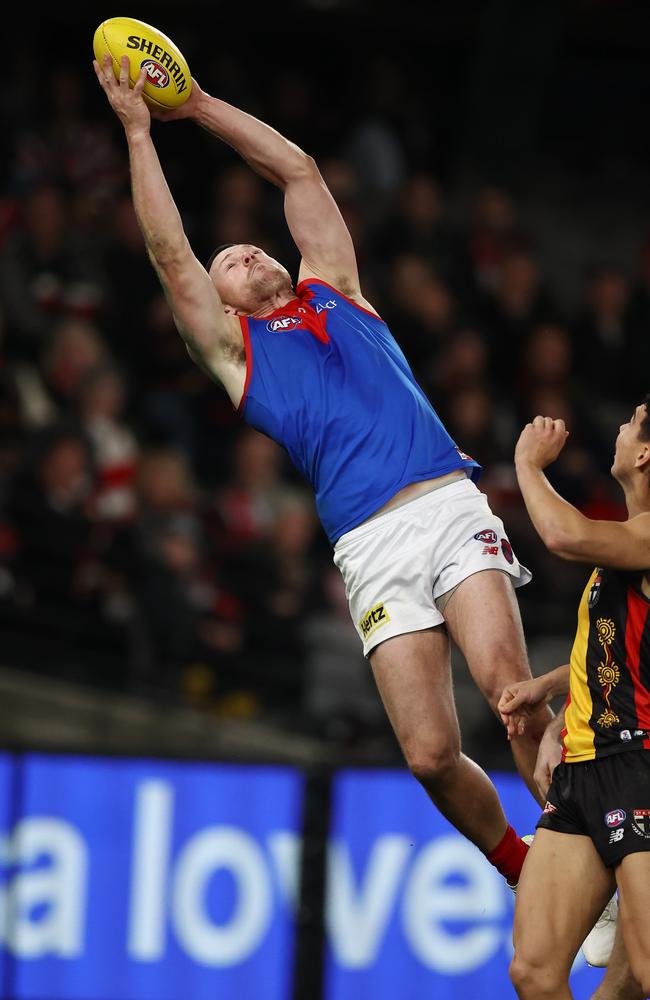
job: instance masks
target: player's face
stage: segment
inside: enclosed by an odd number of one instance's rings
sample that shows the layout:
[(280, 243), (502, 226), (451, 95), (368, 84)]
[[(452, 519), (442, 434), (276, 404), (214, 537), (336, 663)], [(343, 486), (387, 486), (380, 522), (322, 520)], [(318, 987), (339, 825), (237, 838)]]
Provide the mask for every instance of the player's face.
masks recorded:
[(224, 304), (244, 313), (252, 313), (262, 307), (277, 294), (286, 291), (290, 292), (292, 288), (290, 274), (281, 264), (258, 247), (244, 244), (224, 249), (213, 261), (210, 271), (210, 276)]
[(614, 461), (611, 470), (615, 478), (620, 478), (633, 470), (640, 450), (644, 443), (639, 441), (639, 433), (641, 424), (647, 414), (645, 404), (639, 404), (634, 410), (629, 420), (621, 425), (616, 441)]

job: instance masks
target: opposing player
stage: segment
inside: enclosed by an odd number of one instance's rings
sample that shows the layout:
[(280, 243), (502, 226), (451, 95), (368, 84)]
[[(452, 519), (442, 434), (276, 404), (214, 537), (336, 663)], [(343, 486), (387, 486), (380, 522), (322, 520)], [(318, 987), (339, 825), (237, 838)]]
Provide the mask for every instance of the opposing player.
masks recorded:
[(545, 807), (522, 877), (516, 901), (512, 979), (521, 1000), (563, 999), (571, 996), (568, 983), (570, 969), (581, 942), (617, 886), (620, 899), (620, 926), (633, 977), (626, 973), (622, 947), (617, 950), (599, 997), (644, 998), (650, 994), (650, 924), (646, 913), (650, 889), (650, 544), (650, 394), (618, 432), (612, 474), (624, 491), (628, 515), (626, 522), (592, 521), (555, 493), (542, 470), (559, 455), (567, 436), (563, 421), (539, 416), (520, 435), (515, 454), (518, 481), (532, 522), (548, 548), (562, 558), (595, 564), (582, 596), (570, 664), (524, 685), (507, 687), (498, 705), (511, 737), (525, 730), (528, 714), (570, 685), (562, 736), (562, 758), (554, 769)]
[[(530, 676), (515, 589), (531, 577), (515, 558), (502, 524), (474, 483), (480, 467), (454, 444), (418, 384), (388, 328), (361, 292), (352, 239), (313, 159), (266, 124), (203, 92), (195, 80), (190, 100), (167, 118), (188, 117), (231, 146), (260, 174), (283, 190), (286, 221), (302, 258), (296, 290), (286, 269), (257, 246), (236, 245), (219, 248), (205, 269), (190, 248), (151, 139), (149, 112), (142, 99), (143, 73), (132, 90), (128, 84), (129, 62), (124, 58), (118, 83), (108, 60), (94, 67), (104, 92), (124, 127), (129, 151), (134, 205), (150, 256), (191, 356), (209, 375), (219, 380), (246, 421), (283, 445), (315, 490), (318, 512), (345, 581), (351, 612), (388, 714), (408, 764), (441, 812), (486, 855), (511, 884), (517, 883), (527, 848), (506, 820), (494, 786), (482, 769), (461, 753), (450, 671), (450, 635), (464, 653), (475, 680), (494, 711), (504, 685)], [(534, 795), (533, 772), (539, 741), (552, 712), (544, 706), (512, 745), (516, 764)]]

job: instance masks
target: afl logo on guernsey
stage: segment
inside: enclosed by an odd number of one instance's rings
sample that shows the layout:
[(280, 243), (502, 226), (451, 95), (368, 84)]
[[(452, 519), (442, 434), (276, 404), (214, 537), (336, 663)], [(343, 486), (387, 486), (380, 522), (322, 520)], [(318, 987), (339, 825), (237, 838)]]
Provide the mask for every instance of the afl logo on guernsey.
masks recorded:
[(268, 322), (266, 327), (269, 332), (282, 332), (302, 325), (302, 321), (301, 317), (291, 316), (279, 317)]
[(159, 89), (164, 89), (169, 85), (170, 79), (169, 73), (162, 64), (153, 59), (146, 59), (142, 61), (140, 68), (146, 70), (147, 78), (148, 82)]

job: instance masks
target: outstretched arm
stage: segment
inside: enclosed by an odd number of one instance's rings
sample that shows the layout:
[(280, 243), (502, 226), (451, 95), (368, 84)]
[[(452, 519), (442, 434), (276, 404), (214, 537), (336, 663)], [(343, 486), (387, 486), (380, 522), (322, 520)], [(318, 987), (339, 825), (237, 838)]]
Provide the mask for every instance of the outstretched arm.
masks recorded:
[(553, 488), (542, 470), (558, 457), (568, 435), (563, 421), (537, 416), (521, 433), (515, 452), (515, 463), (518, 482), (530, 517), (539, 535), (548, 549), (565, 559), (625, 570), (646, 570), (650, 565), (650, 513), (642, 513), (624, 522), (589, 519), (559, 495)]
[(185, 105), (172, 112), (154, 112), (155, 117), (165, 120), (189, 118), (229, 145), (260, 175), (270, 181), (284, 192), (285, 217), (292, 236), (302, 256), (300, 278), (317, 277), (330, 283), (350, 297), (362, 301), (354, 246), (345, 222), (312, 157), (267, 124), (217, 98), (210, 96), (193, 80), (191, 96)]
[(238, 321), (225, 313), (221, 300), (205, 269), (192, 252), (150, 135), (150, 113), (142, 98), (145, 75), (144, 69), (133, 89), (129, 87), (129, 57), (122, 57), (119, 83), (115, 78), (108, 54), (102, 67), (94, 61), (96, 75), (113, 109), (124, 126), (129, 152), (133, 203), (151, 261), (158, 275), (173, 313), (176, 324), (194, 360), (223, 383), (235, 404), (239, 402), (244, 385), (245, 367), (242, 337)]
[(568, 663), (546, 673), (525, 681), (516, 682), (505, 686), (497, 707), (500, 717), (507, 730), (508, 740), (525, 732), (527, 719), (558, 695), (567, 695), (569, 688), (570, 668)]

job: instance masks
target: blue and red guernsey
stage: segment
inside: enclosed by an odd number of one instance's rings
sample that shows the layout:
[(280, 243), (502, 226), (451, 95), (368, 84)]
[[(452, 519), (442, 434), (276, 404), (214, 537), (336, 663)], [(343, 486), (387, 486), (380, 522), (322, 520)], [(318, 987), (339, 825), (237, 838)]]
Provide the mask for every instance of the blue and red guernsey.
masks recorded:
[(246, 422), (282, 445), (314, 490), (319, 517), (331, 543), (367, 519), (405, 485), (466, 468), (473, 479), (479, 478), (480, 466), (458, 448), (414, 378), (407, 361), (384, 321), (321, 280), (309, 279), (298, 284), (296, 298), (268, 316), (240, 318), (246, 349), (247, 379), (239, 409)]

